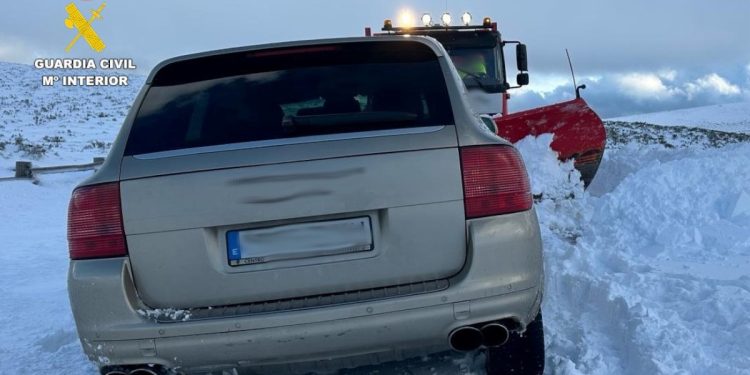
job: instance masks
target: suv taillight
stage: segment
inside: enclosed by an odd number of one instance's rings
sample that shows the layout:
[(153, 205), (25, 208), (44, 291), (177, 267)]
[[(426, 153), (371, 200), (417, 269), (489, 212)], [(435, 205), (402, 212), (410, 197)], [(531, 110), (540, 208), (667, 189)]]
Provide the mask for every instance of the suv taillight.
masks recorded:
[(463, 182), (466, 219), (505, 214), (529, 210), (532, 206), (532, 199), (529, 180), (523, 161), (515, 148), (502, 145), (486, 145), (460, 148)]
[(85, 259), (123, 256), (127, 254), (127, 250), (122, 222), (119, 183), (108, 183), (99, 185), (87, 186), (76, 189), (73, 193), (70, 201), (68, 215), (68, 236), (70, 259)]

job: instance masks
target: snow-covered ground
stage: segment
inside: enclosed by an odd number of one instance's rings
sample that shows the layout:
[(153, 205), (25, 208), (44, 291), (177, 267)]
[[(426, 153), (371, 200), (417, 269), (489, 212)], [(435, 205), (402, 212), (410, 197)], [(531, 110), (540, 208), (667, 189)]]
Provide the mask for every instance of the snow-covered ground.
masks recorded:
[(45, 74), (61, 74), (65, 72), (36, 70), (27, 65), (0, 62), (0, 178), (14, 175), (12, 169), (16, 160), (30, 160), (37, 166), (58, 165), (62, 162), (77, 163), (90, 163), (93, 157), (105, 156), (118, 131), (121, 123), (143, 83), (145, 77), (133, 76), (129, 87), (41, 87), (41, 77)]
[(637, 122), (668, 126), (686, 126), (731, 132), (750, 132), (750, 102), (746, 101), (742, 102), (707, 106), (670, 111), (652, 113), (628, 116), (610, 119), (612, 121)]
[(52, 374), (97, 374), (82, 354), (69, 305), (66, 287), (68, 257), (66, 243), (66, 228), (67, 204), (73, 187), (91, 172), (78, 172), (43, 176), (39, 184), (34, 185), (27, 181), (0, 182), (0, 296), (0, 374), (6, 375), (47, 373)]
[[(583, 193), (579, 185), (559, 184), (560, 179), (534, 179), (534, 188), (552, 195), (537, 205), (544, 234), (547, 280), (546, 299), (543, 306), (547, 332), (548, 374), (750, 374), (750, 298), (750, 143), (735, 143), (719, 149), (696, 144), (691, 147), (676, 148), (630, 143), (608, 149), (599, 174), (588, 191)], [(543, 136), (535, 140), (523, 140), (521, 145), (532, 175), (554, 162), (553, 154), (541, 159), (549, 140)], [(576, 175), (569, 164), (563, 164), (561, 170)], [(561, 199), (570, 192), (575, 193), (576, 199)]]
[[(548, 374), (750, 374), (750, 236), (750, 140), (746, 136), (702, 130), (608, 122), (610, 140), (600, 171), (589, 190), (584, 192), (570, 163), (559, 163), (549, 147), (549, 136), (522, 140), (518, 146), (525, 157), (536, 193), (543, 193), (544, 199), (536, 204), (543, 232), (547, 286), (543, 307), (546, 329)], [(97, 374), (84, 358), (77, 339), (66, 292), (67, 250), (65, 237), (68, 196), (76, 184), (92, 172), (41, 175), (36, 185), (28, 181), (0, 181), (0, 345), (0, 374)], [(105, 152), (138, 88), (110, 88), (100, 96), (92, 90), (49, 89), (38, 87), (37, 73), (25, 66), (0, 64), (0, 142), (6, 142), (0, 153), (0, 177), (10, 174), (14, 160), (27, 159), (45, 165), (85, 162)], [(482, 355), (446, 354), (346, 372), (352, 374), (481, 374)], [(51, 105), (59, 111), (38, 124), (33, 117)], [(44, 137), (58, 135), (65, 139), (52, 145)], [(37, 144), (48, 151), (34, 153), (26, 144)], [(103, 148), (86, 148), (90, 141), (103, 142)], [(13, 142), (15, 134), (28, 141)], [(92, 113), (105, 112), (104, 121)]]

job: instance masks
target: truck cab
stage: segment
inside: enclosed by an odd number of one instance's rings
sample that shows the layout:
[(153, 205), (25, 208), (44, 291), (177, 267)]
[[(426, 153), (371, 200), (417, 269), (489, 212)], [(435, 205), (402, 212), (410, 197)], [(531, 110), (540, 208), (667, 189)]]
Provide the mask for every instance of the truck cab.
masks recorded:
[[(389, 20), (384, 21), (383, 34), (378, 35), (394, 34), (407, 35), (424, 35), (437, 39), (447, 50), (466, 87), (473, 110), (477, 114), (486, 114), (493, 115), (503, 113), (504, 100), (502, 95), (497, 94), (506, 94), (510, 88), (517, 88), (529, 83), (526, 62), (526, 46), (516, 41), (503, 41), (496, 23), (487, 17), (480, 26), (462, 26), (428, 25), (421, 27), (394, 27)], [(517, 65), (519, 72), (516, 78), (516, 83), (512, 85), (508, 82), (506, 70), (504, 48), (505, 44), (517, 44)]]
[[(489, 17), (483, 18), (481, 25), (471, 25), (472, 15), (467, 12), (461, 16), (462, 25), (452, 26), (450, 13), (443, 13), (439, 24), (433, 23), (431, 15), (425, 13), (422, 17), (423, 26), (394, 26), (392, 20), (385, 20), (382, 29), (377, 35), (424, 35), (437, 39), (447, 50), (466, 88), (469, 101), (475, 114), (492, 116), (496, 126), (498, 135), (514, 143), (529, 135), (536, 136), (546, 133), (555, 134), (550, 148), (557, 152), (561, 161), (572, 160), (579, 171), (584, 185), (588, 186), (596, 174), (606, 143), (606, 132), (600, 118), (588, 105), (576, 88), (576, 99), (510, 114), (508, 109), (509, 91), (529, 84), (528, 62), (526, 45), (518, 41), (504, 40), (496, 23)], [(517, 72), (515, 82), (511, 84), (508, 79), (505, 49), (507, 45), (515, 45), (516, 66)], [(372, 34), (368, 28), (365, 35)]]

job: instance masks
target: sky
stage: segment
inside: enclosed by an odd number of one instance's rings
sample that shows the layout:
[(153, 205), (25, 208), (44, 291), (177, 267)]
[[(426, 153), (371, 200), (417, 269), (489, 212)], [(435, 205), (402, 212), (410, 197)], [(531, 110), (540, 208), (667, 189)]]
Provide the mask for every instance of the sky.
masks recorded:
[[(19, 1), (6, 1), (0, 16), (0, 61), (31, 64), (35, 58), (131, 57), (144, 75), (159, 61), (182, 54), (223, 48), (292, 40), (364, 35), (364, 26), (380, 27), (384, 18), (396, 19), (401, 9), (411, 9), (417, 16), (427, 11), (436, 16), (447, 10), (456, 16), (467, 10), (478, 20), (488, 15), (498, 22), (504, 39), (524, 41), (528, 46), (531, 85), (512, 93), (511, 109), (523, 109), (570, 99), (574, 95), (564, 48), (570, 50), (578, 82), (588, 85), (583, 95), (603, 117), (750, 100), (750, 0), (634, 0), (626, 1), (570, 0), (493, 1), (421, 0), (234, 1), (160, 0), (108, 0), (99, 20), (91, 24), (108, 46), (101, 54), (94, 53), (83, 43), (79, 43), (67, 54), (64, 49), (76, 32), (65, 27), (65, 6), (72, 0)], [(87, 15), (102, 3), (98, 0), (75, 0), (76, 5)]]

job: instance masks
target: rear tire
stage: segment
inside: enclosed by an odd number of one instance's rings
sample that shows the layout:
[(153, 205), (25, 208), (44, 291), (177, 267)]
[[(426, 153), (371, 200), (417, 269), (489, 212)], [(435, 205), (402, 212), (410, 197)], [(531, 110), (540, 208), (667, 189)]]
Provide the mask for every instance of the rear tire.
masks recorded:
[(511, 332), (511, 336), (506, 344), (500, 347), (487, 349), (486, 354), (486, 370), (488, 375), (504, 375), (508, 374), (517, 375), (543, 375), (545, 362), (543, 324), (541, 310), (535, 319), (528, 325), (526, 330), (522, 336), (515, 332)]

